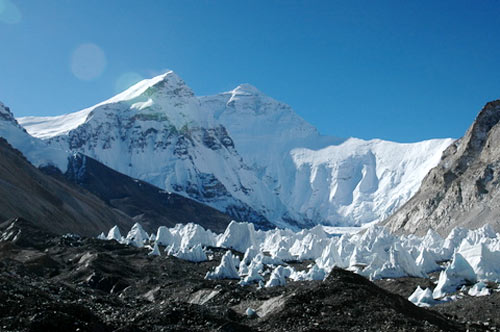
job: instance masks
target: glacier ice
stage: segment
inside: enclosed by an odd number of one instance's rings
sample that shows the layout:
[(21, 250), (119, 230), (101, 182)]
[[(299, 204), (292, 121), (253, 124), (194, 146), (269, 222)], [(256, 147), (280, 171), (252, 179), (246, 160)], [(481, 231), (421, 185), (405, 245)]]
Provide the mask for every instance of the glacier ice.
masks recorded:
[(472, 244), (465, 238), (458, 250), (458, 253), (463, 256), (472, 268), (478, 279), (483, 280), (500, 281), (500, 251), (491, 251), (489, 248), (487, 243), (482, 241), (476, 244)]
[(110, 229), (107, 235), (107, 240), (115, 240), (119, 242), (122, 241), (122, 236), (118, 227), (116, 225)]
[(468, 294), (468, 295), (473, 296), (485, 296), (490, 295), (490, 292), (486, 285), (483, 281), (477, 282), (474, 286), (469, 289)]
[(180, 249), (180, 250), (176, 252), (172, 252), (172, 255), (180, 259), (181, 259), (193, 262), (203, 262), (208, 260), (208, 258), (206, 254), (203, 249), (201, 244), (198, 244), (192, 247), (184, 247)]
[(452, 259), (451, 263), (445, 270), (441, 272), (439, 278), (438, 283), (433, 292), (433, 298), (436, 299), (442, 298), (448, 294), (453, 293), (458, 289), (458, 287), (466, 283), (471, 283), (476, 281), (477, 277), (473, 269), (470, 265), (461, 254), (455, 252)]
[(128, 233), (125, 239), (126, 243), (138, 247), (143, 247), (145, 242), (147, 241), (149, 237), (147, 233), (144, 230), (141, 224), (139, 223), (135, 223), (132, 227), (130, 231)]
[(314, 264), (309, 270), (305, 271), (293, 271), (293, 273), (291, 273), (290, 278), (291, 279), (295, 281), (305, 281), (320, 280), (324, 280), (328, 274), (328, 272), (316, 264)]
[(273, 270), (269, 279), (265, 285), (265, 287), (271, 287), (282, 286), (286, 285), (286, 279), (284, 278), (290, 277), (291, 273), (290, 268), (287, 268), (280, 265), (281, 266), (278, 266)]
[(252, 283), (254, 283), (263, 282), (264, 280), (263, 276), (261, 275), (264, 269), (264, 265), (260, 261), (256, 260), (252, 260), (249, 266), (245, 266), (242, 270), (242, 266), (240, 265), (239, 275), (243, 278), (240, 282), (241, 285), (248, 285)]
[(172, 234), (167, 227), (163, 226), (160, 226), (157, 230), (155, 241), (159, 244), (165, 246), (166, 246), (170, 245), (174, 243), (174, 238)]
[(219, 239), (216, 246), (225, 248), (232, 249), (242, 252), (245, 252), (247, 248), (252, 247), (256, 245), (255, 238), (255, 232), (254, 225), (250, 223), (239, 223), (235, 221), (231, 221), (231, 222), (227, 227), (225, 231)]
[(210, 271), (206, 273), (205, 279), (240, 279), (238, 272), (236, 269), (235, 259), (232, 254), (230, 250), (228, 250), (221, 259), (221, 263), (216, 267), (214, 271), (210, 272)]
[[(196, 224), (179, 224), (172, 228), (159, 227), (154, 241), (149, 241), (146, 233), (140, 224), (135, 224), (124, 239), (116, 226), (109, 231), (107, 238), (117, 240), (123, 243), (138, 246), (148, 244), (153, 245), (154, 253), (159, 246), (166, 246), (166, 252), (181, 259), (197, 262), (207, 261), (207, 256), (202, 246), (214, 246), (232, 250), (227, 250), (215, 270), (207, 272), (206, 279), (237, 279), (242, 286), (258, 283), (266, 287), (285, 285), (288, 279), (295, 281), (312, 280), (324, 280), (334, 267), (346, 268), (373, 280), (384, 278), (396, 278), (409, 276), (427, 278), (427, 273), (442, 270), (437, 284), (434, 290), (417, 288), (411, 297), (411, 301), (420, 306), (433, 305), (443, 298), (457, 291), (461, 287), (479, 282), (468, 291), (473, 296), (486, 294), (489, 290), (482, 285), (488, 282), (499, 282), (498, 259), (500, 252), (500, 234), (491, 231), (489, 227), (472, 230), (455, 228), (445, 240), (432, 230), (423, 237), (412, 235), (394, 236), (384, 227), (373, 225), (357, 232), (345, 233), (339, 237), (328, 235), (321, 226), (294, 232), (290, 230), (276, 229), (264, 231), (254, 229), (253, 224), (232, 221), (223, 233), (217, 235)], [(286, 262), (313, 260), (306, 270), (297, 271)], [(449, 252), (453, 253), (445, 269), (439, 263)], [(244, 253), (241, 260), (230, 251), (234, 250)]]
[(428, 307), (433, 305), (437, 303), (437, 301), (433, 299), (432, 292), (429, 288), (423, 289), (419, 286), (417, 286), (417, 287), (413, 293), (409, 296), (408, 300), (418, 306), (423, 307)]
[(425, 248), (423, 248), (420, 253), (416, 260), (416, 263), (419, 269), (420, 269), (425, 273), (429, 273), (440, 270), (440, 266), (436, 263), (438, 260), (434, 254), (429, 249)]
[(149, 255), (152, 256), (161, 256), (161, 253), (157, 242), (154, 242), (153, 248), (150, 252)]

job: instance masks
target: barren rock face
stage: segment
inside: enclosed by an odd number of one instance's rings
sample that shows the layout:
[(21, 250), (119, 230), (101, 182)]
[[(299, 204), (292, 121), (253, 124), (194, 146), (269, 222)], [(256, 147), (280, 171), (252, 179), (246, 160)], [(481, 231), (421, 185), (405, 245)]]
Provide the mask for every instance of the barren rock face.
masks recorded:
[(476, 228), (487, 223), (491, 224), (496, 230), (500, 232), (500, 132), (500, 99), (486, 104), (464, 136), (446, 149), (438, 166), (431, 170), (424, 180), (417, 194), (399, 210), (384, 222), (392, 231), (422, 234), (426, 232), (429, 226), (445, 236), (454, 226), (461, 226), (469, 228)]

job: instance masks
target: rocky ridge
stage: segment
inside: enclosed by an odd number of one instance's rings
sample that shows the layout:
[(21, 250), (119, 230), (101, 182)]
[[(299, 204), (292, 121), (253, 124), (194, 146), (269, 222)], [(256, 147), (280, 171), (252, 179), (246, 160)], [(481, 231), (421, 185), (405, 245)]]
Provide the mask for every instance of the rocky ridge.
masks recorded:
[(383, 223), (393, 231), (398, 232), (424, 234), (430, 227), (442, 234), (447, 234), (453, 227), (460, 226), (470, 228), (476, 228), (489, 222), (498, 232), (500, 228), (500, 145), (500, 99), (486, 104), (463, 137), (455, 142), (446, 149), (438, 165), (430, 171), (423, 181), (418, 193), (401, 208)]
[(65, 173), (67, 166), (67, 161), (70, 153), (65, 150), (51, 147), (41, 140), (30, 135), (26, 131), (18, 122), (9, 108), (0, 102), (0, 137), (2, 137), (8, 141), (10, 145), (22, 152), (25, 158), (31, 163), (37, 167), (44, 166), (55, 166)]

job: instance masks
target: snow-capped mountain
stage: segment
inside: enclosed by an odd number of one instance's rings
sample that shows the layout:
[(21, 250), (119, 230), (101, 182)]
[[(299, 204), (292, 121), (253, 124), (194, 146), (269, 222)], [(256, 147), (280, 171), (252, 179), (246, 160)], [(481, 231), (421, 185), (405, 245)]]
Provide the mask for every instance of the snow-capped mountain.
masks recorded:
[(135, 178), (141, 179), (166, 190), (184, 195), (229, 213), (239, 219), (262, 223), (272, 220), (278, 220), (287, 211), (278, 197), (271, 192), (245, 163), (235, 149), (234, 144), (224, 127), (216, 123), (201, 109), (199, 101), (188, 86), (173, 72), (140, 82), (122, 93), (104, 102), (75, 114), (49, 118), (22, 118), (24, 126), (35, 136), (44, 138), (52, 147), (77, 151), (89, 156), (120, 172)]
[(290, 106), (275, 100), (265, 95), (256, 88), (248, 84), (242, 84), (233, 90), (213, 96), (207, 96), (199, 98), (203, 110), (218, 122), (225, 126), (234, 140), (238, 151), (249, 165), (256, 168), (264, 168), (268, 175), (274, 178), (283, 161), (281, 157), (286, 156), (291, 149), (299, 147), (306, 147), (314, 149), (341, 143), (342, 139), (334, 137), (322, 136), (318, 133), (317, 129), (296, 114)]
[(294, 216), (303, 222), (314, 224), (321, 223), (357, 225), (378, 220), (388, 216), (405, 202), (417, 191), (421, 181), (429, 169), (438, 163), (443, 150), (452, 143), (452, 139), (439, 139), (410, 144), (402, 144), (380, 140), (367, 141), (354, 138), (343, 140), (339, 138), (320, 135), (316, 129), (295, 113), (291, 107), (266, 96), (251, 85), (243, 84), (232, 91), (213, 96), (199, 98), (203, 108), (227, 128), (233, 139), (237, 150), (243, 157), (257, 172), (260, 178), (277, 194), (288, 209), (289, 215)]
[[(76, 232), (92, 236), (104, 226), (116, 222), (125, 228), (140, 220), (148, 230), (161, 226), (172, 226), (176, 224), (193, 222), (219, 232), (231, 221), (231, 217), (205, 205), (180, 195), (166, 191), (143, 181), (137, 180), (116, 171), (91, 158), (80, 153), (72, 153), (50, 146), (48, 142), (32, 136), (17, 122), (9, 108), (0, 103), (0, 184), (0, 222), (12, 218), (25, 218), (44, 225), (53, 232)], [(72, 114), (69, 118), (79, 122), (78, 114)], [(60, 123), (67, 125), (64, 120)]]
[(56, 148), (84, 153), (127, 175), (144, 180), (162, 188), (198, 200), (243, 220), (258, 222), (269, 221), (279, 226), (308, 226), (320, 223), (336, 225), (357, 225), (378, 220), (385, 217), (409, 199), (416, 191), (426, 173), (439, 162), (442, 151), (451, 143), (451, 139), (433, 140), (412, 144), (401, 144), (377, 140), (368, 141), (321, 136), (314, 127), (298, 116), (290, 107), (267, 96), (248, 84), (241, 85), (231, 91), (214, 96), (196, 97), (190, 88), (172, 71), (138, 83), (122, 93), (104, 102), (76, 113), (55, 117), (29, 117), (18, 119), (29, 133)]

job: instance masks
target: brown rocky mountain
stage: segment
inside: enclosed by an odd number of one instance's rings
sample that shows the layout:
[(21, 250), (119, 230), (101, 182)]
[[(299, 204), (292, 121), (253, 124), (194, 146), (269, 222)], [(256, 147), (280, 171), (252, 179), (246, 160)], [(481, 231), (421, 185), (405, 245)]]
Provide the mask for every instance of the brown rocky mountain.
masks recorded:
[(134, 223), (133, 219), (122, 212), (109, 206), (99, 198), (85, 190), (68, 182), (60, 181), (43, 173), (28, 162), (20, 152), (11, 147), (5, 139), (0, 138), (0, 221), (16, 217), (20, 217), (31, 220), (46, 229), (59, 234), (69, 232), (77, 233), (83, 235), (94, 236), (116, 224), (123, 229), (129, 229)]
[(476, 228), (488, 223), (500, 232), (500, 99), (486, 104), (464, 136), (455, 142), (446, 149), (439, 164), (425, 177), (417, 194), (393, 215), (384, 221), (385, 225), (395, 232), (424, 234), (430, 227), (444, 235), (457, 226), (469, 228)]

